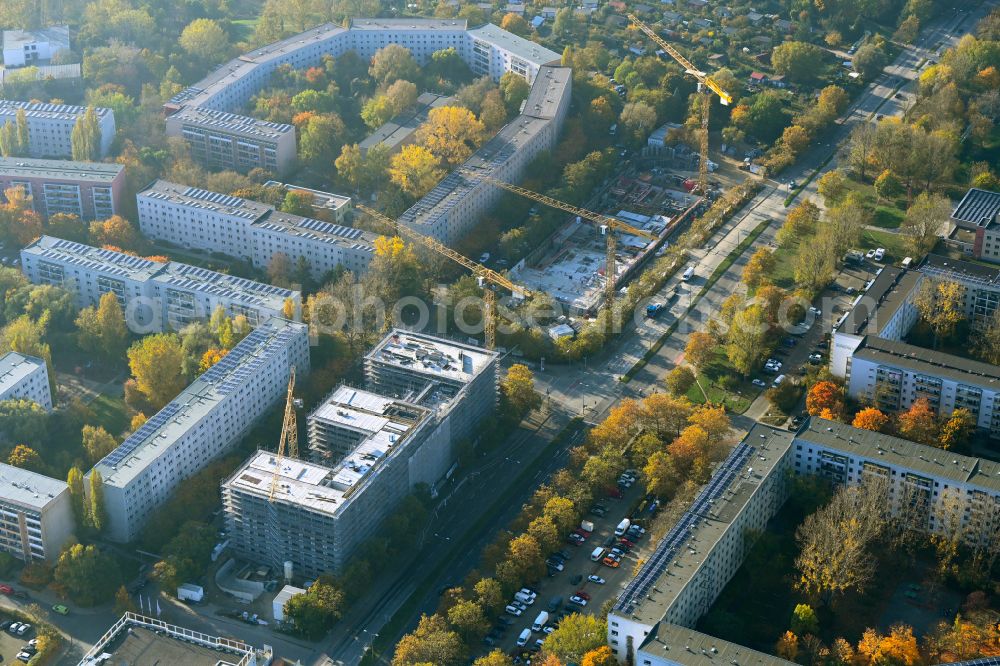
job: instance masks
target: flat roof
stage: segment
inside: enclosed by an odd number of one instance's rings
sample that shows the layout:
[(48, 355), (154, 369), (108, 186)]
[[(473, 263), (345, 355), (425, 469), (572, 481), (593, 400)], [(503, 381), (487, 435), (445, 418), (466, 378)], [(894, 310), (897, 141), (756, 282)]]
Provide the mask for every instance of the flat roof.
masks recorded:
[(655, 628), (639, 648), (639, 652), (687, 666), (794, 666), (792, 662), (705, 634), (683, 626), (664, 622)]
[(954, 259), (940, 255), (929, 254), (919, 268), (921, 272), (930, 275), (952, 279), (965, 283), (977, 284), (1000, 290), (1000, 268), (988, 266), (978, 263)]
[(1000, 192), (976, 188), (970, 188), (956, 207), (951, 216), (953, 220), (971, 226), (988, 226), (996, 223), (997, 217), (1000, 212)]
[(468, 23), (466, 19), (430, 18), (403, 18), (350, 18), (350, 30), (374, 30), (415, 31), (434, 30), (457, 31), (466, 31)]
[(755, 424), (725, 460), (718, 465), (711, 479), (677, 522), (658, 543), (638, 574), (626, 587), (616, 601), (613, 611), (624, 617), (630, 616), (648, 625), (654, 625), (663, 619), (680, 594), (690, 583), (718, 542), (730, 528), (732, 524), (791, 446), (794, 434), (761, 424)]
[(298, 330), (306, 328), (303, 324), (272, 317), (261, 324), (239, 343), (221, 360), (187, 387), (175, 398), (111, 452), (95, 465), (108, 485), (124, 487), (145, 470), (148, 465), (162, 455), (192, 427), (209, 414), (222, 400), (256, 373), (271, 355), (286, 353), (286, 346)]
[(523, 107), (522, 113), (529, 116), (546, 119), (554, 118), (563, 99), (566, 87), (571, 83), (572, 69), (567, 67), (541, 66)]
[(837, 331), (854, 335), (877, 334), (884, 323), (889, 321), (892, 317), (905, 302), (921, 276), (915, 272), (907, 271), (891, 266), (883, 266), (868, 289), (857, 297), (854, 305), (842, 322), (837, 327)]
[(272, 206), (239, 197), (214, 192), (195, 187), (175, 183), (161, 179), (158, 179), (144, 190), (138, 193), (136, 197), (145, 197), (192, 207), (205, 209), (222, 214), (239, 217), (249, 220), (254, 220), (273, 210)]
[(313, 208), (335, 211), (350, 204), (352, 200), (350, 196), (337, 194), (285, 183), (273, 180), (265, 181), (265, 187), (280, 187), (290, 192), (303, 192), (311, 195)]
[[(0, 116), (15, 116), (18, 109), (24, 109), (28, 118), (38, 118), (61, 119), (75, 122), (78, 117), (86, 113), (88, 107), (71, 105), (44, 103), (38, 103), (0, 99)], [(94, 107), (96, 115), (101, 118), (112, 114), (112, 110), (105, 107)]]
[(513, 55), (539, 65), (561, 62), (561, 55), (536, 43), (507, 31), (491, 23), (488, 23), (480, 27), (467, 31), (472, 38), (488, 42), (509, 52)]
[(293, 125), (262, 120), (249, 116), (188, 105), (183, 107), (174, 114), (168, 117), (168, 121), (178, 121), (204, 127), (222, 130), (240, 136), (259, 139), (277, 139), (285, 135), (294, 134), (295, 130)]
[(498, 358), (499, 354), (495, 351), (420, 333), (395, 328), (369, 352), (365, 359), (400, 367), (407, 370), (466, 383), (470, 382)]
[(69, 25), (63, 25), (31, 30), (24, 30), (16, 29), (3, 31), (3, 49), (22, 49), (26, 45), (41, 42), (48, 42), (64, 48), (69, 48)]
[(255, 62), (263, 62), (272, 58), (276, 55), (285, 53), (302, 47), (306, 42), (344, 33), (346, 29), (339, 25), (327, 22), (313, 27), (307, 30), (250, 51), (240, 56), (240, 60)]
[(936, 478), (943, 478), (1000, 492), (1000, 463), (976, 457), (967, 456), (880, 433), (853, 427), (847, 424), (810, 416), (795, 435), (797, 440), (802, 440), (869, 459), (872, 463), (908, 468)]
[(915, 372), (944, 377), (957, 382), (988, 388), (995, 391), (1000, 391), (1000, 367), (980, 361), (921, 347), (904, 342), (868, 335), (854, 353), (854, 357), (868, 360), (877, 363), (905, 368)]
[(104, 274), (140, 282), (148, 280), (161, 271), (165, 264), (111, 250), (91, 246), (50, 236), (43, 235), (21, 250), (22, 254), (33, 255), (46, 260), (63, 263), (91, 271), (98, 271)]
[(43, 359), (13, 351), (0, 355), (0, 394), (15, 386), (40, 367), (44, 368), (46, 364)]
[(68, 490), (67, 483), (47, 476), (6, 464), (0, 462), (0, 502), (14, 504), (27, 508), (41, 511), (63, 492)]
[(84, 180), (105, 183), (109, 183), (125, 170), (122, 164), (91, 162), (39, 159), (19, 157), (0, 158), (0, 176), (4, 176), (24, 178), (39, 178), (49, 180), (70, 180), (75, 181)]
[(234, 666), (256, 650), (252, 647), (238, 640), (212, 636), (133, 613), (125, 613), (81, 660), (78, 666), (87, 666), (94, 664), (140, 666), (157, 666), (183, 664), (187, 666)]

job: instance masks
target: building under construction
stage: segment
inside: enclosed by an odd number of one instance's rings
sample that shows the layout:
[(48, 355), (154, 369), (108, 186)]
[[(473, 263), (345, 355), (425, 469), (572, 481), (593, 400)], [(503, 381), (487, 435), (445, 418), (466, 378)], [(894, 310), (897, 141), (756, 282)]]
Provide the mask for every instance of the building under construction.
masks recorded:
[(383, 339), (365, 359), (368, 390), (340, 385), (307, 418), (309, 462), (260, 450), (221, 485), (226, 524), (233, 550), (240, 558), (282, 569), (290, 562), (294, 578), (311, 578), (323, 573), (340, 573), (357, 547), (372, 537), (401, 500), (419, 484), (435, 485), (446, 477), (455, 459), (456, 443), (472, 435), (472, 427), (494, 409), (497, 397), (498, 353), (430, 336), (396, 330)]

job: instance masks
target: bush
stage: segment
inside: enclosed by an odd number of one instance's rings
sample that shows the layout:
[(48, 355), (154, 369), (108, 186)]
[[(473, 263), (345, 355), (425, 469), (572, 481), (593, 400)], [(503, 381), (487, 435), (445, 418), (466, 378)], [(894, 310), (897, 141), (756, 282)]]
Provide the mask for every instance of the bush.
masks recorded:
[(791, 380), (788, 380), (776, 387), (772, 388), (767, 391), (766, 396), (771, 403), (773, 405), (784, 413), (789, 414), (795, 407), (802, 396), (803, 392), (803, 387)]

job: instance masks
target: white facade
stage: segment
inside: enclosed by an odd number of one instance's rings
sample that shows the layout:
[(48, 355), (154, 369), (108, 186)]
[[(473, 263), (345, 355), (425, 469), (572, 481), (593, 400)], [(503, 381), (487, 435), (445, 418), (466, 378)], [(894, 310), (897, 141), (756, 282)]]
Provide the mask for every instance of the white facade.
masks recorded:
[(44, 560), (54, 563), (58, 557), (63, 546), (74, 535), (74, 520), (70, 494), (66, 483), (26, 470), (0, 463), (0, 551), (6, 552), (23, 561)]
[(638, 575), (625, 587), (608, 616), (608, 643), (618, 661), (651, 666), (678, 664), (701, 666), (723, 663), (774, 665), (788, 662), (690, 630), (707, 610), (741, 564), (746, 553), (745, 530), (764, 528), (786, 499), (785, 481), (789, 473), (820, 476), (842, 485), (857, 485), (874, 479), (883, 482), (890, 510), (912, 528), (929, 532), (960, 534), (972, 545), (990, 542), (1000, 530), (1000, 463), (961, 455), (836, 422), (811, 417), (795, 435), (757, 424), (717, 470), (711, 481), (645, 562)]
[(391, 44), (398, 44), (410, 50), (417, 62), (424, 65), (435, 51), (453, 47), (477, 76), (487, 75), (497, 81), (506, 71), (513, 71), (532, 83), (543, 65), (559, 63), (561, 55), (490, 24), (470, 29), (464, 19), (390, 18), (356, 18), (346, 28), (328, 23), (247, 53), (223, 65), (196, 84), (184, 90), (164, 105), (168, 135), (182, 137), (192, 146), (193, 156), (211, 166), (244, 170), (258, 166), (279, 172), (287, 170), (295, 157), (295, 132), (290, 126), (264, 122), (232, 113), (244, 107), (253, 96), (267, 85), (273, 72), (283, 64), (297, 69), (319, 65), (325, 55), (336, 57), (353, 50), (362, 58), (370, 59), (380, 49)]
[(456, 171), (447, 176), (428, 194), (400, 216), (399, 221), (423, 234), (452, 246), (471, 232), (482, 216), (496, 204), (504, 191), (476, 177), (487, 176), (507, 182), (519, 182), (526, 167), (542, 152), (554, 147), (570, 104), (572, 81), (570, 68), (543, 66), (539, 70), (520, 116), (503, 128), (496, 136), (481, 147)]
[(272, 316), (283, 317), (285, 302), (290, 299), (297, 314), (301, 309), (301, 293), (176, 262), (162, 263), (48, 236), (43, 236), (21, 250), (22, 271), (33, 284), (49, 284), (65, 288), (76, 294), (78, 307), (96, 306), (103, 295), (109, 292), (116, 294), (130, 328), (137, 333), (149, 333), (180, 329), (192, 321), (208, 319), (220, 305), (231, 318), (242, 314), (254, 328)]
[(18, 30), (3, 30), (3, 63), (6, 68), (13, 68), (27, 66), (33, 66), (47, 62), (60, 52), (69, 50), (70, 45), (69, 32), (69, 26), (53, 26), (45, 29), (28, 31)]
[(443, 479), (454, 461), (457, 441), (473, 435), (471, 430), (494, 409), (497, 397), (497, 353), (438, 338), (396, 330), (383, 339), (365, 359), (369, 391), (340, 385), (308, 416), (309, 453), (314, 462), (285, 459), (278, 469), (279, 478), (273, 502), (269, 500), (277, 462), (274, 453), (259, 451), (223, 483), (223, 502), (231, 546), (242, 558), (280, 568), (290, 561), (297, 579), (343, 570), (358, 547), (376, 535), (397, 506), (419, 484), (434, 486)]
[(0, 356), (0, 401), (19, 399), (31, 400), (47, 411), (51, 411), (53, 406), (46, 362), (42, 359), (12, 351)]
[(219, 362), (196, 380), (94, 467), (102, 476), (108, 521), (107, 536), (114, 541), (126, 542), (135, 538), (158, 507), (170, 497), (184, 480), (233, 447), (268, 409), (285, 396), (292, 365), (300, 377), (309, 373), (308, 327), (302, 324), (271, 317), (238, 344)]
[[(83, 117), (87, 107), (44, 103), (35, 103), (7, 100), (0, 100), (0, 127), (7, 122), (15, 123), (17, 111), (24, 108), (29, 130), (29, 153), (31, 157), (46, 158), (68, 158), (72, 156), (71, 134), (77, 120)], [(101, 136), (100, 147), (100, 157), (106, 156), (115, 137), (116, 128), (113, 110), (96, 106), (95, 111)]]
[(249, 261), (255, 266), (266, 270), (276, 253), (282, 253), (290, 258), (293, 268), (300, 257), (308, 262), (310, 273), (317, 279), (340, 265), (357, 274), (365, 272), (374, 252), (374, 234), (336, 224), (279, 212), (269, 205), (158, 180), (137, 196), (140, 229), (146, 236), (167, 241), (186, 248), (225, 254)]

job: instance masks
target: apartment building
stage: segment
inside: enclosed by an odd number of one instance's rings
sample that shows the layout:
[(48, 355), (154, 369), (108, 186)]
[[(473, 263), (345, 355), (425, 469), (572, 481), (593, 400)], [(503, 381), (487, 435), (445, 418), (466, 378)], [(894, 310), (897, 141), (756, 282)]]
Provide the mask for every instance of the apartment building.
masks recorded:
[[(472, 434), (469, 428), (494, 410), (497, 396), (497, 353), (396, 330), (384, 339), (365, 361), (370, 390), (340, 385), (308, 417), (308, 449), (313, 462), (285, 459), (279, 463), (274, 453), (258, 452), (223, 483), (224, 511), (231, 547), (243, 558), (279, 568), (291, 561), (296, 577), (308, 578), (330, 572), (340, 573), (359, 546), (376, 535), (382, 523), (419, 483), (433, 487), (445, 478), (455, 459), (455, 444)], [(276, 468), (278, 477), (273, 502), (270, 497)]]
[(966, 194), (953, 211), (951, 218), (956, 228), (952, 238), (959, 241), (960, 246), (975, 258), (994, 263), (1000, 263), (1000, 192), (996, 192), (977, 188), (970, 188)]
[(271, 122), (231, 113), (190, 106), (185, 106), (176, 113), (166, 118), (166, 135), (184, 139), (190, 149), (192, 158), (210, 168), (219, 169), (234, 169), (243, 173), (258, 167), (273, 173), (285, 173), (294, 166), (296, 158), (296, 146), (295, 127), (288, 124)]
[(0, 356), (0, 401), (20, 399), (33, 401), (47, 411), (51, 411), (53, 407), (47, 365), (44, 359), (19, 353), (14, 350)]
[(329, 23), (320, 25), (288, 38), (246, 53), (221, 66), (201, 81), (178, 94), (164, 105), (168, 135), (183, 137), (192, 147), (192, 155), (211, 167), (244, 170), (260, 166), (279, 173), (288, 170), (295, 159), (295, 133), (290, 126), (265, 123), (234, 113), (244, 108), (253, 96), (267, 85), (273, 72), (282, 64), (298, 69), (320, 65), (324, 56), (338, 57), (351, 50), (367, 60), (390, 43), (408, 48), (420, 64), (425, 64), (435, 51), (453, 47), (477, 75), (488, 75), (496, 81), (507, 71), (513, 71), (533, 82), (542, 66), (560, 62), (560, 55), (490, 24), (470, 30), (465, 19), (407, 18), (355, 18), (346, 28)]
[(452, 246), (473, 230), (479, 219), (497, 203), (504, 190), (478, 179), (484, 176), (510, 182), (518, 181), (529, 163), (542, 152), (554, 147), (570, 104), (572, 80), (570, 68), (541, 66), (520, 115), (480, 148), (458, 169), (447, 176), (430, 192), (400, 216), (399, 221), (419, 232)]
[(908, 409), (917, 399), (925, 398), (939, 415), (949, 415), (956, 407), (970, 409), (979, 429), (1000, 439), (1000, 371), (990, 364), (909, 344), (903, 339), (920, 317), (913, 300), (925, 280), (956, 282), (963, 288), (963, 311), (973, 327), (989, 325), (1000, 303), (1000, 270), (931, 254), (917, 270), (884, 267), (833, 329), (830, 370), (836, 376), (845, 378), (849, 394), (856, 399), (873, 402), (884, 410), (892, 412)]
[(70, 493), (66, 483), (46, 476), (6, 464), (0, 463), (0, 551), (6, 552), (27, 563), (37, 560), (44, 560), (54, 564), (66, 542), (73, 537), (75, 527)]
[(8, 188), (21, 187), (32, 199), (33, 209), (45, 219), (59, 213), (75, 215), (84, 221), (104, 220), (118, 213), (125, 184), (124, 166), (117, 164), (9, 157), (0, 159), (0, 199)]
[(608, 616), (608, 644), (618, 662), (647, 663), (643, 652), (661, 625), (690, 627), (705, 613), (740, 566), (750, 545), (746, 536), (748, 530), (763, 530), (787, 498), (788, 453), (794, 440), (791, 433), (757, 423), (717, 469), (712, 479), (670, 531), (663, 537), (634, 578), (622, 591)]
[(270, 205), (161, 180), (157, 180), (137, 196), (140, 229), (146, 236), (167, 241), (188, 249), (221, 253), (248, 261), (258, 268), (267, 269), (276, 254), (281, 253), (290, 259), (293, 265), (301, 258), (307, 262), (311, 275), (317, 279), (339, 266), (358, 274), (366, 271), (374, 252), (374, 234), (342, 225), (280, 212)]
[(136, 537), (158, 507), (167, 500), (184, 480), (233, 447), (268, 409), (285, 397), (290, 370), (294, 366), (299, 377), (308, 374), (310, 368), (307, 326), (273, 317), (263, 323), (237, 345), (220, 361), (197, 379), (93, 468), (102, 475), (108, 521), (107, 536), (114, 541), (127, 542)]
[[(29, 152), (31, 157), (42, 158), (68, 158), (72, 157), (71, 135), (76, 122), (86, 114), (86, 107), (57, 104), (24, 102), (11, 100), (0, 100), (0, 127), (7, 122), (15, 123), (18, 110), (24, 109), (29, 131)], [(100, 132), (100, 157), (106, 156), (115, 137), (116, 129), (113, 111), (108, 108), (96, 107), (95, 111)]]
[(63, 25), (34, 30), (4, 30), (2, 34), (2, 42), (3, 64), (5, 68), (12, 68), (42, 65), (47, 63), (59, 53), (69, 51), (70, 47), (69, 26)]
[(787, 666), (788, 662), (691, 630), (741, 564), (746, 550), (746, 529), (762, 529), (786, 499), (785, 483), (790, 474), (821, 476), (839, 485), (856, 485), (876, 481), (894, 515), (915, 529), (961, 536), (972, 545), (993, 539), (1000, 528), (1000, 463), (962, 455), (832, 421), (811, 417), (794, 435), (758, 424), (749, 431), (673, 528), (663, 537), (636, 576), (622, 591), (608, 617), (608, 643), (619, 662), (655, 666), (671, 664), (710, 666), (728, 662), (766, 666)]
[(48, 236), (42, 236), (21, 250), (22, 271), (33, 284), (49, 284), (65, 288), (76, 294), (78, 307), (95, 306), (106, 292), (114, 293), (125, 313), (127, 325), (136, 333), (149, 333), (180, 329), (192, 321), (208, 319), (220, 305), (230, 317), (243, 315), (254, 328), (271, 317), (282, 317), (286, 301), (291, 301), (295, 312), (301, 311), (301, 293), (294, 291), (177, 262), (163, 263)]

